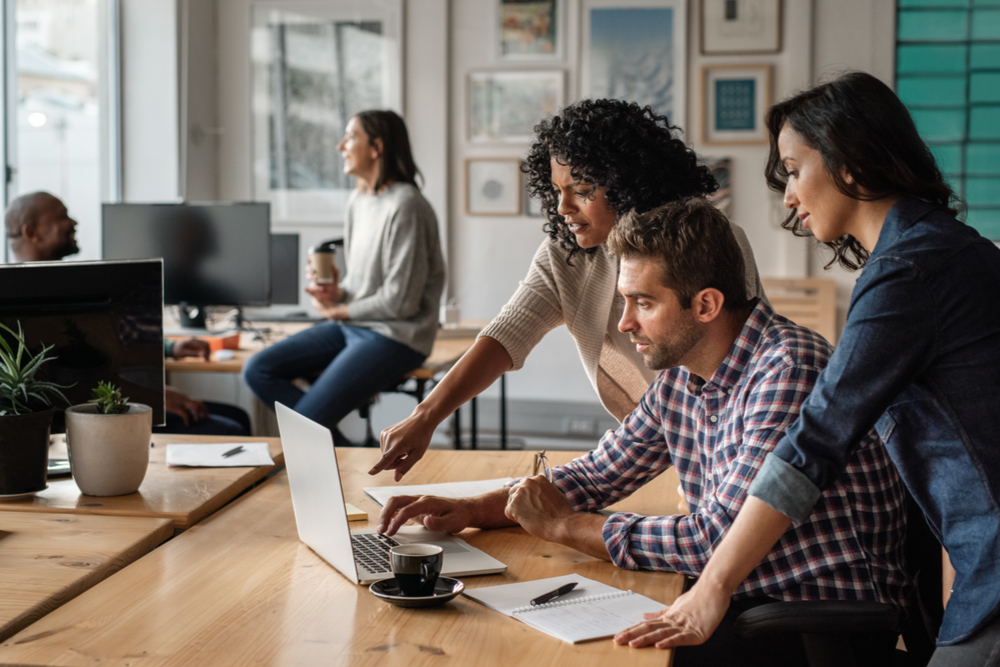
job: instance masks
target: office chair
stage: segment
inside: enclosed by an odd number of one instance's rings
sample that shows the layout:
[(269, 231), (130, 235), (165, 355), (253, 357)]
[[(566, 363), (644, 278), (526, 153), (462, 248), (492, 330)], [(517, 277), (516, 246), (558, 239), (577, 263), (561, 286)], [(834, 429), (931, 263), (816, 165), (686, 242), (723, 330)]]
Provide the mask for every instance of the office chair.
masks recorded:
[[(906, 504), (907, 526), (905, 550), (907, 570), (915, 585), (912, 592), (908, 623), (904, 621), (892, 606), (884, 603), (840, 601), (798, 602), (781, 602), (750, 609), (738, 618), (735, 627), (736, 635), (746, 638), (762, 637), (777, 633), (796, 633), (801, 636), (810, 667), (882, 667), (887, 664), (896, 667), (923, 667), (928, 663), (933, 652), (935, 638), (943, 616), (941, 546), (927, 524), (922, 512), (907, 492)], [(907, 651), (895, 651), (891, 658), (862, 651), (864, 655), (854, 655), (854, 648), (848, 638), (891, 632), (903, 626), (902, 634)]]

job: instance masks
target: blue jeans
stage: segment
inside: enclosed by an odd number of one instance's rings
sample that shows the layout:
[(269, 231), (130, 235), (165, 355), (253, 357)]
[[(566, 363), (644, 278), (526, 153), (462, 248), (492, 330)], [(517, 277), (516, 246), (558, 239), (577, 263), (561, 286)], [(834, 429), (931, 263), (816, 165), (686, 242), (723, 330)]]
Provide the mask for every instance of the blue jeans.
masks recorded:
[[(333, 434), (335, 446), (348, 446), (352, 444), (337, 428), (337, 424), (352, 411), (362, 406), (372, 397), (398, 380), (406, 373), (420, 366), (426, 357), (407, 346), (368, 329), (331, 321), (318, 324), (254, 355), (244, 367), (243, 375), (248, 386), (267, 407), (273, 410), (276, 401), (293, 408), (297, 412), (329, 428)], [(308, 392), (304, 392), (291, 382), (297, 378), (308, 378), (320, 372)]]

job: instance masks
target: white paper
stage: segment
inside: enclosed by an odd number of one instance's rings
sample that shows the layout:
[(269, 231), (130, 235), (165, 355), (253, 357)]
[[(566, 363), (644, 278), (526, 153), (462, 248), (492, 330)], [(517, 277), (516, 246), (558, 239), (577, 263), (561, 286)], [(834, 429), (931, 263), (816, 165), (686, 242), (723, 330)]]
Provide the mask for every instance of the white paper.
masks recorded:
[(454, 499), (478, 496), (502, 488), (515, 478), (507, 478), (475, 481), (417, 485), (398, 485), (378, 487), (365, 487), (363, 491), (383, 508), (390, 497), (405, 495), (429, 495)]
[(561, 601), (568, 601), (596, 595), (620, 592), (619, 589), (578, 575), (567, 575), (558, 577), (465, 590), (464, 595), (508, 616), (512, 616), (514, 610), (530, 605), (531, 600), (573, 582), (578, 584), (575, 589), (557, 599)]
[[(229, 443), (215, 443), (167, 444), (167, 452), (166, 461), (168, 466), (183, 467), (246, 467), (274, 465), (267, 442), (233, 442)], [(241, 451), (225, 456), (224, 454), (233, 450), (241, 446)]]
[[(662, 610), (666, 605), (629, 591), (624, 591), (578, 575), (567, 575), (559, 577), (476, 589), (466, 589), (463, 595), (569, 643), (576, 643), (610, 637), (625, 629), (642, 621), (644, 613)], [(579, 583), (574, 590), (558, 598), (552, 603), (532, 608), (529, 601), (571, 582)]]

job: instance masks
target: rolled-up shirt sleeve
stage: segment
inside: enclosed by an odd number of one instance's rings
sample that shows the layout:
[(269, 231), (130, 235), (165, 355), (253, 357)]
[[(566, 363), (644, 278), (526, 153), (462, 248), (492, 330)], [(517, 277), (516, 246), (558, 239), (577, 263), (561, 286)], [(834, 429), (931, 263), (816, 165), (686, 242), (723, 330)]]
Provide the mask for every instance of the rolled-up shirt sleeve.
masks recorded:
[(907, 262), (891, 257), (881, 257), (867, 265), (855, 289), (845, 329), (827, 367), (820, 376), (813, 391), (804, 402), (799, 416), (778, 443), (750, 490), (751, 494), (794, 520), (805, 520), (823, 491), (836, 481), (855, 449), (897, 395), (923, 371), (937, 354), (938, 326), (932, 299), (916, 268)]

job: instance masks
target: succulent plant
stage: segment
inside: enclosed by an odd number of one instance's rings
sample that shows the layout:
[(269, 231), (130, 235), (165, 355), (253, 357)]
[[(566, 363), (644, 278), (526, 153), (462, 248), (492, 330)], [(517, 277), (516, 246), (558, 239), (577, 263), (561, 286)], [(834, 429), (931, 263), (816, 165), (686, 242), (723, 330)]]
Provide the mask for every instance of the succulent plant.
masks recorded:
[(128, 397), (123, 397), (120, 388), (112, 384), (101, 381), (96, 388), (93, 389), (91, 401), (97, 404), (99, 414), (122, 414), (128, 412), (129, 408), (128, 401)]

